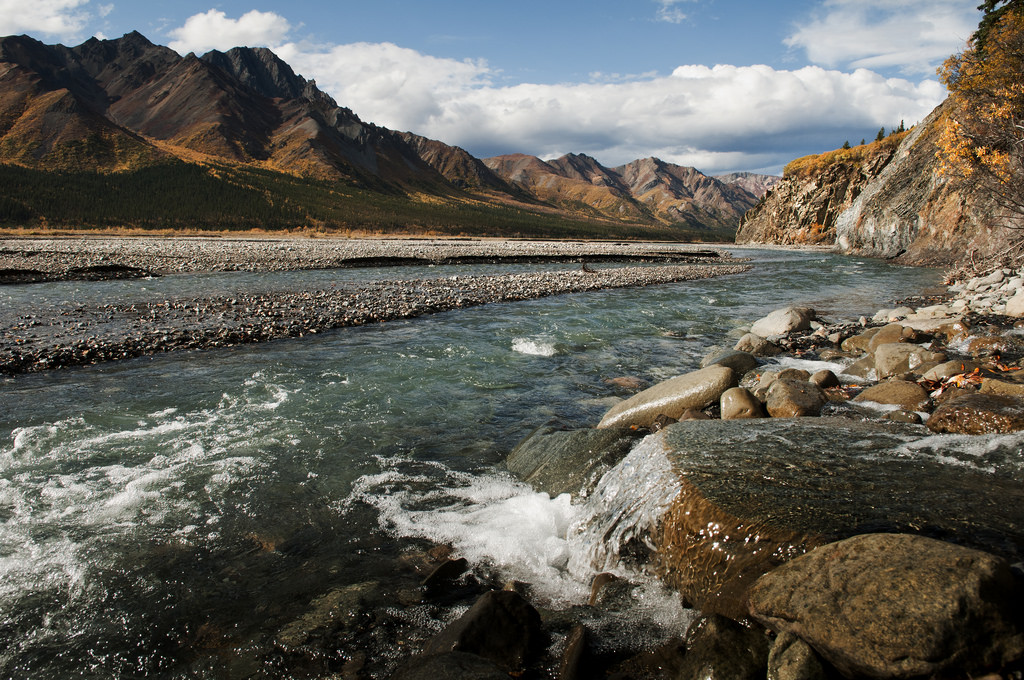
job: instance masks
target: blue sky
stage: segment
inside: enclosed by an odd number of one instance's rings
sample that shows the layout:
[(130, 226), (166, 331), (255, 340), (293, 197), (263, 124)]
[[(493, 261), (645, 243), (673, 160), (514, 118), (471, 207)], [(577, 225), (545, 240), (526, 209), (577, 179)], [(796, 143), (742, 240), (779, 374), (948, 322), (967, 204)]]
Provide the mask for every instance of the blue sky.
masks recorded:
[(797, 0), (774, 2), (759, 0), (522, 0), (516, 2), (397, 0), (313, 2), (180, 0), (174, 3), (74, 0), (0, 0), (0, 34), (26, 33), (47, 43), (74, 45), (91, 36), (114, 38), (134, 29), (185, 54), (242, 45), (271, 47), (297, 70), (367, 121), (460, 145), (479, 157), (519, 151), (549, 158), (569, 152), (586, 153), (611, 166), (650, 155), (712, 173), (742, 170), (778, 172), (791, 158), (873, 138), (879, 127), (920, 121), (946, 96), (934, 70), (947, 55), (960, 49), (978, 22), (977, 0)]

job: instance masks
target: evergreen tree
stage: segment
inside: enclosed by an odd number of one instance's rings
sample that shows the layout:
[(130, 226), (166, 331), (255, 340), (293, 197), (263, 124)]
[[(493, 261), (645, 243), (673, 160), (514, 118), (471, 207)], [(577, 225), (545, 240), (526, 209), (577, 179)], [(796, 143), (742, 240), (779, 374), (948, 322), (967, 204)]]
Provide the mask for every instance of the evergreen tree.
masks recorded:
[(851, 146), (848, 140), (846, 140), (843, 145), (842, 148), (842, 149), (846, 150), (851, 148)]
[(877, 133), (875, 141), (881, 141), (885, 139), (886, 135), (884, 126), (882, 126)]

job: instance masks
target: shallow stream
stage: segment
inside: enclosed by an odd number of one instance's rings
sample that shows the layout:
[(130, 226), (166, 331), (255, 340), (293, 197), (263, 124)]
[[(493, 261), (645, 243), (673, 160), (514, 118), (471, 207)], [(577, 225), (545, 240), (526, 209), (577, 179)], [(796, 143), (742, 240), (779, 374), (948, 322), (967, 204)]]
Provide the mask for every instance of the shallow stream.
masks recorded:
[[(827, 254), (735, 249), (757, 266), (747, 274), (639, 289), (622, 289), (450, 311), (412, 320), (338, 330), (312, 337), (220, 350), (175, 353), (110, 364), (0, 379), (0, 678), (187, 678), (315, 677), (346, 668), (367, 677), (386, 677), (397, 661), (459, 611), (460, 604), (421, 600), (416, 564), (434, 544), (447, 544), (471, 562), (480, 582), (515, 579), (532, 584), (538, 603), (556, 609), (585, 603), (592, 573), (573, 556), (592, 547), (574, 543), (572, 527), (585, 513), (565, 497), (550, 499), (511, 480), (499, 465), (516, 442), (550, 419), (590, 427), (625, 392), (605, 380), (633, 375), (652, 383), (694, 369), (712, 345), (733, 345), (741, 326), (787, 303), (809, 304), (830, 319), (853, 318), (938, 285), (940, 273)], [(525, 265), (251, 274), (184, 275), (151, 280), (44, 284), (0, 287), (0, 314), (17, 316), (51, 307), (272, 290), (316, 289), (358, 280), (524, 270)], [(281, 632), (314, 609), (316, 600), (334, 590), (372, 601), (358, 617), (297, 652), (281, 644)], [(653, 585), (637, 595), (636, 615), (654, 630), (683, 628), (689, 614)]]

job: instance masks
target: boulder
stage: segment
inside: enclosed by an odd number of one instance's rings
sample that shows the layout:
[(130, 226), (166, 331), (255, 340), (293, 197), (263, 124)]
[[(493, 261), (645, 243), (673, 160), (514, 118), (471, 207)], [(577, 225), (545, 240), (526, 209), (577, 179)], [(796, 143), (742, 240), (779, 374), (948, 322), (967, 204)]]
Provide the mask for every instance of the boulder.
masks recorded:
[(679, 674), (675, 676), (678, 680), (764, 680), (768, 663), (769, 643), (765, 631), (758, 627), (746, 627), (722, 616), (713, 614), (702, 617), (689, 628), (686, 638), (686, 651)]
[(1019, 317), (1024, 316), (1024, 294), (1018, 293), (1006, 301), (1005, 315), (1013, 317)]
[(823, 369), (810, 376), (809, 381), (822, 389), (826, 389), (840, 386), (840, 380), (833, 371), (827, 369)]
[(755, 322), (751, 327), (750, 332), (765, 338), (781, 335), (785, 335), (793, 331), (806, 330), (810, 329), (810, 322), (816, 317), (813, 309), (805, 307), (796, 307), (792, 306), (776, 310)]
[(826, 675), (820, 659), (814, 651), (806, 642), (787, 632), (781, 632), (776, 638), (769, 652), (767, 675), (767, 680), (826, 680)]
[(738, 376), (742, 375), (755, 368), (759, 364), (756, 358), (752, 353), (736, 350), (719, 350), (708, 355), (701, 363), (701, 368), (716, 365), (726, 366), (733, 369)]
[(876, 375), (874, 357), (870, 355), (866, 355), (848, 366), (842, 371), (842, 375), (850, 376), (861, 379), (874, 380)]
[(947, 359), (945, 354), (930, 351), (919, 345), (907, 343), (889, 343), (878, 345), (874, 351), (876, 373), (879, 380), (894, 376), (901, 376), (918, 370), (927, 363), (943, 362)]
[(954, 360), (942, 363), (928, 370), (923, 376), (926, 380), (942, 381), (959, 374), (972, 372), (977, 368), (981, 367), (980, 363), (972, 361)]
[(773, 418), (787, 418), (811, 416), (820, 416), (822, 407), (829, 401), (821, 388), (807, 381), (801, 381), (789, 379), (778, 379), (771, 383), (766, 396), (766, 409)]
[(995, 394), (1009, 396), (1024, 396), (1024, 384), (1016, 382), (1005, 381), (993, 378), (983, 378), (981, 385), (980, 392), (984, 394)]
[(906, 411), (922, 411), (927, 410), (930, 404), (930, 398), (928, 392), (916, 382), (900, 380), (890, 380), (875, 385), (866, 389), (854, 398), (853, 402), (871, 402), (888, 405), (895, 405)]
[(878, 346), (882, 344), (908, 342), (914, 342), (917, 338), (917, 333), (914, 329), (903, 326), (897, 323), (891, 323), (879, 329), (869, 340), (867, 344), (867, 351), (872, 354)]
[(1024, 430), (1024, 397), (979, 392), (970, 394), (964, 394), (945, 401), (935, 410), (926, 422), (927, 427), (934, 432), (964, 434), (1006, 433)]
[(464, 652), (485, 658), (508, 672), (521, 672), (543, 645), (540, 614), (518, 593), (511, 591), (490, 591), (481, 596), (473, 606), (458, 619), (450, 624), (427, 643), (423, 653), (427, 655), (454, 652)]
[(880, 327), (877, 328), (870, 328), (859, 334), (849, 337), (842, 341), (841, 345), (841, 349), (846, 352), (854, 352), (867, 353), (870, 341), (881, 329)]
[(734, 387), (723, 393), (720, 399), (720, 405), (721, 419), (725, 420), (736, 419), (763, 418), (765, 415), (760, 402), (749, 390), (741, 387)]
[(737, 376), (733, 370), (725, 366), (714, 365), (657, 384), (612, 407), (598, 424), (598, 428), (621, 427), (649, 427), (661, 413), (677, 420), (687, 408), (702, 409), (718, 401), (722, 393), (737, 384)]
[(733, 349), (739, 351), (744, 351), (760, 357), (770, 356), (774, 356), (782, 352), (781, 348), (762, 337), (753, 333), (747, 333), (739, 339)]
[(706, 612), (743, 617), (746, 588), (763, 573), (817, 545), (867, 532), (923, 532), (1000, 555), (1014, 562), (1024, 558), (1024, 475), (1019, 464), (1018, 440), (1007, 437), (986, 442), (985, 471), (978, 471), (976, 445), (970, 439), (943, 443), (942, 458), (964, 463), (950, 465), (925, 447), (907, 451), (907, 444), (921, 439), (919, 426), (828, 417), (781, 420), (679, 422), (648, 438), (630, 455), (645, 454), (660, 469), (669, 468), (679, 490), (651, 489), (647, 493), (670, 494), (659, 524), (642, 542), (654, 546), (647, 558), (656, 572), (688, 602)]
[(783, 368), (776, 370), (766, 370), (762, 372), (759, 380), (758, 387), (768, 388), (772, 383), (779, 379), (782, 379), (801, 382), (808, 381), (810, 377), (810, 373), (802, 369), (792, 368)]
[(820, 547), (761, 577), (749, 592), (750, 615), (773, 630), (790, 633), (807, 642), (847, 677), (908, 678), (950, 673), (962, 674), (997, 668), (1024, 656), (1024, 633), (1021, 628), (1022, 589), (1005, 560), (983, 552), (919, 536), (899, 534), (867, 534)]
[(638, 433), (626, 428), (564, 430), (555, 425), (545, 425), (531, 433), (510, 452), (506, 460), (506, 466), (516, 477), (553, 497), (566, 493), (578, 495), (582, 492), (589, 492), (605, 472), (624, 458), (637, 440)]

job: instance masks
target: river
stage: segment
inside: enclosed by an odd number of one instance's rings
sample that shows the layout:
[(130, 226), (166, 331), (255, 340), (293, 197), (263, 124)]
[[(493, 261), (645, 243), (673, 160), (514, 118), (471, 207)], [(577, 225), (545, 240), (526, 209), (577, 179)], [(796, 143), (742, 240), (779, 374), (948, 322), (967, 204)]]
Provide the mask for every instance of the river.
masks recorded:
[[(591, 426), (625, 392), (605, 380), (634, 375), (652, 383), (694, 369), (712, 345), (733, 345), (738, 327), (790, 302), (811, 305), (829, 319), (857, 317), (939, 284), (940, 272), (824, 253), (733, 249), (756, 265), (749, 273), (639, 289), (621, 289), (449, 311), (411, 320), (341, 329), (312, 337), (216, 350), (178, 353), (0, 379), (0, 678), (188, 678), (317, 677), (344, 669), (368, 677), (386, 677), (396, 662), (465, 607), (454, 593), (448, 602), (423, 600), (414, 568), (437, 542), (451, 545), (475, 567), (467, 588), (513, 579), (531, 583), (541, 604), (558, 609), (586, 602), (590, 576), (565, 568), (575, 547), (566, 534), (580, 512), (566, 498), (550, 499), (510, 480), (499, 465), (518, 440), (553, 418), (572, 426)], [(341, 281), (524, 270), (497, 266), (169, 276), (152, 280), (39, 284), (0, 288), (2, 315), (13, 315), (99, 300), (132, 301), (244, 291), (317, 289)], [(361, 599), (352, 621), (314, 629), (322, 637), (290, 650), (280, 639), (332, 591)], [(652, 584), (650, 610), (638, 613), (654, 631), (684, 625), (687, 614)]]

